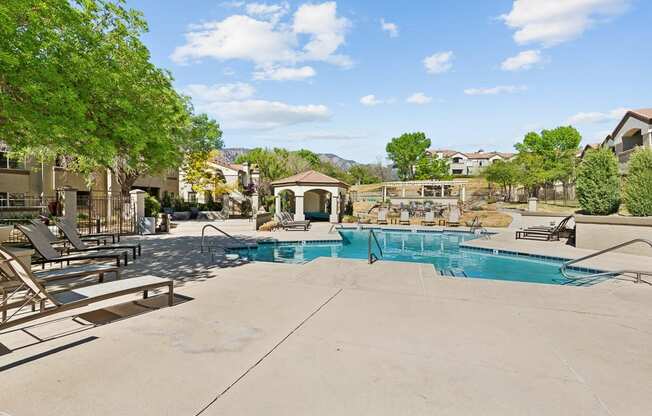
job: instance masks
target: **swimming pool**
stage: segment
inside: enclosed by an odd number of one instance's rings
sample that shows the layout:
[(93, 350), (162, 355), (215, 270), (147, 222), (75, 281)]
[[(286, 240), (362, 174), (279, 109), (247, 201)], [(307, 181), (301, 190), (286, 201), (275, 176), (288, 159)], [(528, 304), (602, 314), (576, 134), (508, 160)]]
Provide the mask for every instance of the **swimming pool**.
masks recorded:
[[(516, 281), (552, 284), (585, 284), (594, 282), (578, 281), (566, 279), (559, 272), (561, 261), (540, 257), (502, 253), (462, 247), (460, 245), (479, 236), (471, 233), (459, 232), (415, 232), (399, 230), (383, 230), (375, 229), (374, 233), (382, 250), (382, 257), (376, 245), (371, 246), (375, 254), (383, 260), (427, 263), (432, 264), (443, 275), (447, 276)], [(260, 243), (256, 249), (241, 249), (237, 250), (241, 257), (257, 261), (291, 263), (304, 263), (319, 257), (333, 257), (359, 259), (366, 259), (368, 255), (369, 230), (339, 230), (342, 241), (293, 242), (289, 243)], [(574, 269), (574, 275), (586, 275), (599, 272), (596, 270)]]

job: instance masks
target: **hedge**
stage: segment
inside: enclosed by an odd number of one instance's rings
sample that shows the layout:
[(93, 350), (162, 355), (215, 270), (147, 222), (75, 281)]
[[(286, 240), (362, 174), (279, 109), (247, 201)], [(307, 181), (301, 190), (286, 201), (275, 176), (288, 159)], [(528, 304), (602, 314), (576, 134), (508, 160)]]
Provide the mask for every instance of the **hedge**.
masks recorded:
[(620, 179), (618, 169), (618, 163), (615, 155), (608, 149), (600, 149), (587, 152), (578, 169), (578, 174), (576, 184), (576, 191), (580, 205), (586, 215), (608, 215), (617, 212), (620, 204)]
[(624, 199), (625, 205), (630, 214), (636, 216), (652, 216), (652, 151), (648, 148), (639, 148), (630, 157), (628, 167), (628, 172), (627, 179), (624, 191)]

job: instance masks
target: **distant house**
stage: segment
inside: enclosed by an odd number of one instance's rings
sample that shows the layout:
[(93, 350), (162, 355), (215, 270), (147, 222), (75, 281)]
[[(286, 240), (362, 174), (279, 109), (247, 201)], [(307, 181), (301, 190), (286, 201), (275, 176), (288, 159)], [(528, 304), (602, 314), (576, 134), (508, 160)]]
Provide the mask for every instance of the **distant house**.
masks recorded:
[(593, 144), (588, 144), (584, 146), (580, 152), (578, 152), (577, 157), (581, 159), (583, 159), (589, 150), (596, 150), (600, 148), (601, 147), (601, 143), (591, 143)]
[(440, 149), (431, 149), (427, 151), (431, 157), (435, 157), (439, 159), (448, 159), (450, 163), (450, 174), (455, 175), (478, 175), (488, 166), (497, 160), (507, 161), (512, 159), (515, 155), (514, 153), (498, 152), (486, 152), (482, 150), (475, 152), (462, 152), (454, 150)]
[(611, 149), (617, 157), (620, 165), (621, 172), (626, 172), (627, 167), (627, 163), (632, 152), (638, 147), (652, 147), (652, 107), (647, 109), (629, 110), (623, 117), (612, 133), (605, 138), (601, 145), (602, 147)]
[[(258, 173), (254, 166), (247, 164), (239, 164), (229, 163), (222, 158), (218, 157), (209, 162), (209, 166), (213, 173), (224, 178), (224, 182), (233, 190), (229, 196), (237, 201), (241, 201), (243, 197), (240, 191), (247, 187), (249, 184), (258, 180)], [(180, 186), (180, 193), (183, 199), (190, 202), (204, 203), (208, 201), (210, 192), (198, 193), (192, 189), (192, 185), (186, 182), (181, 171)]]

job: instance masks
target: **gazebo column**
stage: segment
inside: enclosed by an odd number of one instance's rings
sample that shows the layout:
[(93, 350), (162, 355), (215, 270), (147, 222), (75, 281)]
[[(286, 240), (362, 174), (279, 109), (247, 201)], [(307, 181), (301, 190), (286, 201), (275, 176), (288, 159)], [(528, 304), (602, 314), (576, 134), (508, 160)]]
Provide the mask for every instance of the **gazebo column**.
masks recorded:
[(276, 194), (275, 197), (275, 211), (278, 215), (281, 211), (281, 198), (279, 194)]
[(339, 221), (339, 212), (340, 208), (339, 203), (339, 197), (337, 193), (332, 191), (331, 196), (331, 208), (330, 219), (329, 219), (331, 223), (338, 223)]
[(302, 195), (295, 195), (295, 209), (294, 220), (297, 221), (301, 221), (305, 220), (304, 209), (304, 196)]

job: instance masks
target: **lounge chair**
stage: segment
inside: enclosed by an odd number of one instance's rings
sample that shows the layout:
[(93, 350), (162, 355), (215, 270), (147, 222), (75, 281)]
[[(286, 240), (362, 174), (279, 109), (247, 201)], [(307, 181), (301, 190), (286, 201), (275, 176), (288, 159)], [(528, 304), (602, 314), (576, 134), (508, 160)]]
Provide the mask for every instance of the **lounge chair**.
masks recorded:
[(422, 221), (422, 225), (427, 226), (433, 226), (435, 225), (435, 221), (434, 212), (432, 211), (426, 211), (425, 214), (424, 220)]
[[(107, 238), (111, 238), (113, 244), (120, 241), (120, 233), (90, 233), (88, 234), (79, 234), (81, 239), (85, 241), (89, 241), (98, 240), (106, 242)], [(68, 219), (61, 217), (57, 218), (57, 223), (64, 221), (68, 223), (71, 227), (76, 228), (75, 224), (71, 223)]]
[[(19, 287), (14, 289), (9, 297), (3, 292), (0, 302), (0, 309), (2, 313), (0, 320), (0, 331), (5, 329), (54, 314), (86, 306), (101, 301), (135, 293), (143, 292), (143, 298), (147, 298), (150, 290), (161, 288), (168, 288), (168, 305), (172, 307), (174, 298), (173, 291), (173, 281), (153, 276), (144, 276), (77, 288), (56, 293), (49, 291), (34, 275), (27, 267), (14, 256), (3, 249), (0, 253), (0, 260), (4, 260), (6, 264), (20, 281)], [(16, 291), (27, 292), (19, 305), (13, 304), (9, 306), (10, 299)], [(39, 312), (25, 315), (24, 307), (39, 304)], [(47, 306), (48, 302), (52, 306)]]
[(406, 210), (402, 210), (400, 214), (399, 223), (399, 224), (404, 225), (410, 225), (410, 221), (409, 212)]
[(557, 225), (553, 227), (543, 227), (545, 226), (530, 227), (523, 230), (516, 231), (515, 239), (525, 239), (547, 241), (558, 241), (561, 233), (565, 231), (567, 223), (573, 217), (571, 216), (565, 218)]
[[(48, 226), (39, 219), (31, 219), (30, 222), (32, 224), (44, 235), (50, 244), (65, 244), (68, 240), (64, 238), (62, 239), (53, 234)], [(107, 237), (102, 238), (88, 237), (79, 237), (84, 241), (88, 242), (90, 241), (95, 242), (98, 246), (102, 241), (105, 245)]]
[(388, 224), (387, 219), (387, 210), (383, 208), (380, 208), (378, 212), (377, 223), (378, 224), (382, 224), (386, 225)]
[(285, 213), (279, 213), (277, 216), (280, 226), (285, 230), (300, 230), (307, 231), (310, 227), (310, 221), (289, 221), (285, 215), (282, 215)]
[(460, 224), (460, 219), (461, 215), (460, 210), (458, 206), (452, 206), (449, 210), (447, 221), (447, 226), (454, 227), (458, 227)]
[(19, 224), (15, 226), (24, 234), (41, 257), (40, 261), (43, 265), (46, 263), (57, 262), (61, 263), (66, 262), (84, 260), (101, 260), (112, 259), (116, 261), (116, 265), (120, 267), (121, 258), (123, 258), (126, 266), (128, 263), (128, 251), (115, 251), (108, 253), (86, 253), (66, 255), (62, 255), (54, 249), (42, 234), (38, 230), (34, 225), (28, 224)]
[(84, 241), (82, 241), (75, 228), (70, 226), (69, 222), (63, 221), (59, 221), (56, 225), (61, 230), (72, 245), (73, 249), (71, 251), (83, 252), (86, 251), (94, 251), (113, 250), (130, 249), (134, 259), (141, 254), (141, 244), (110, 244), (91, 246), (86, 245)]

